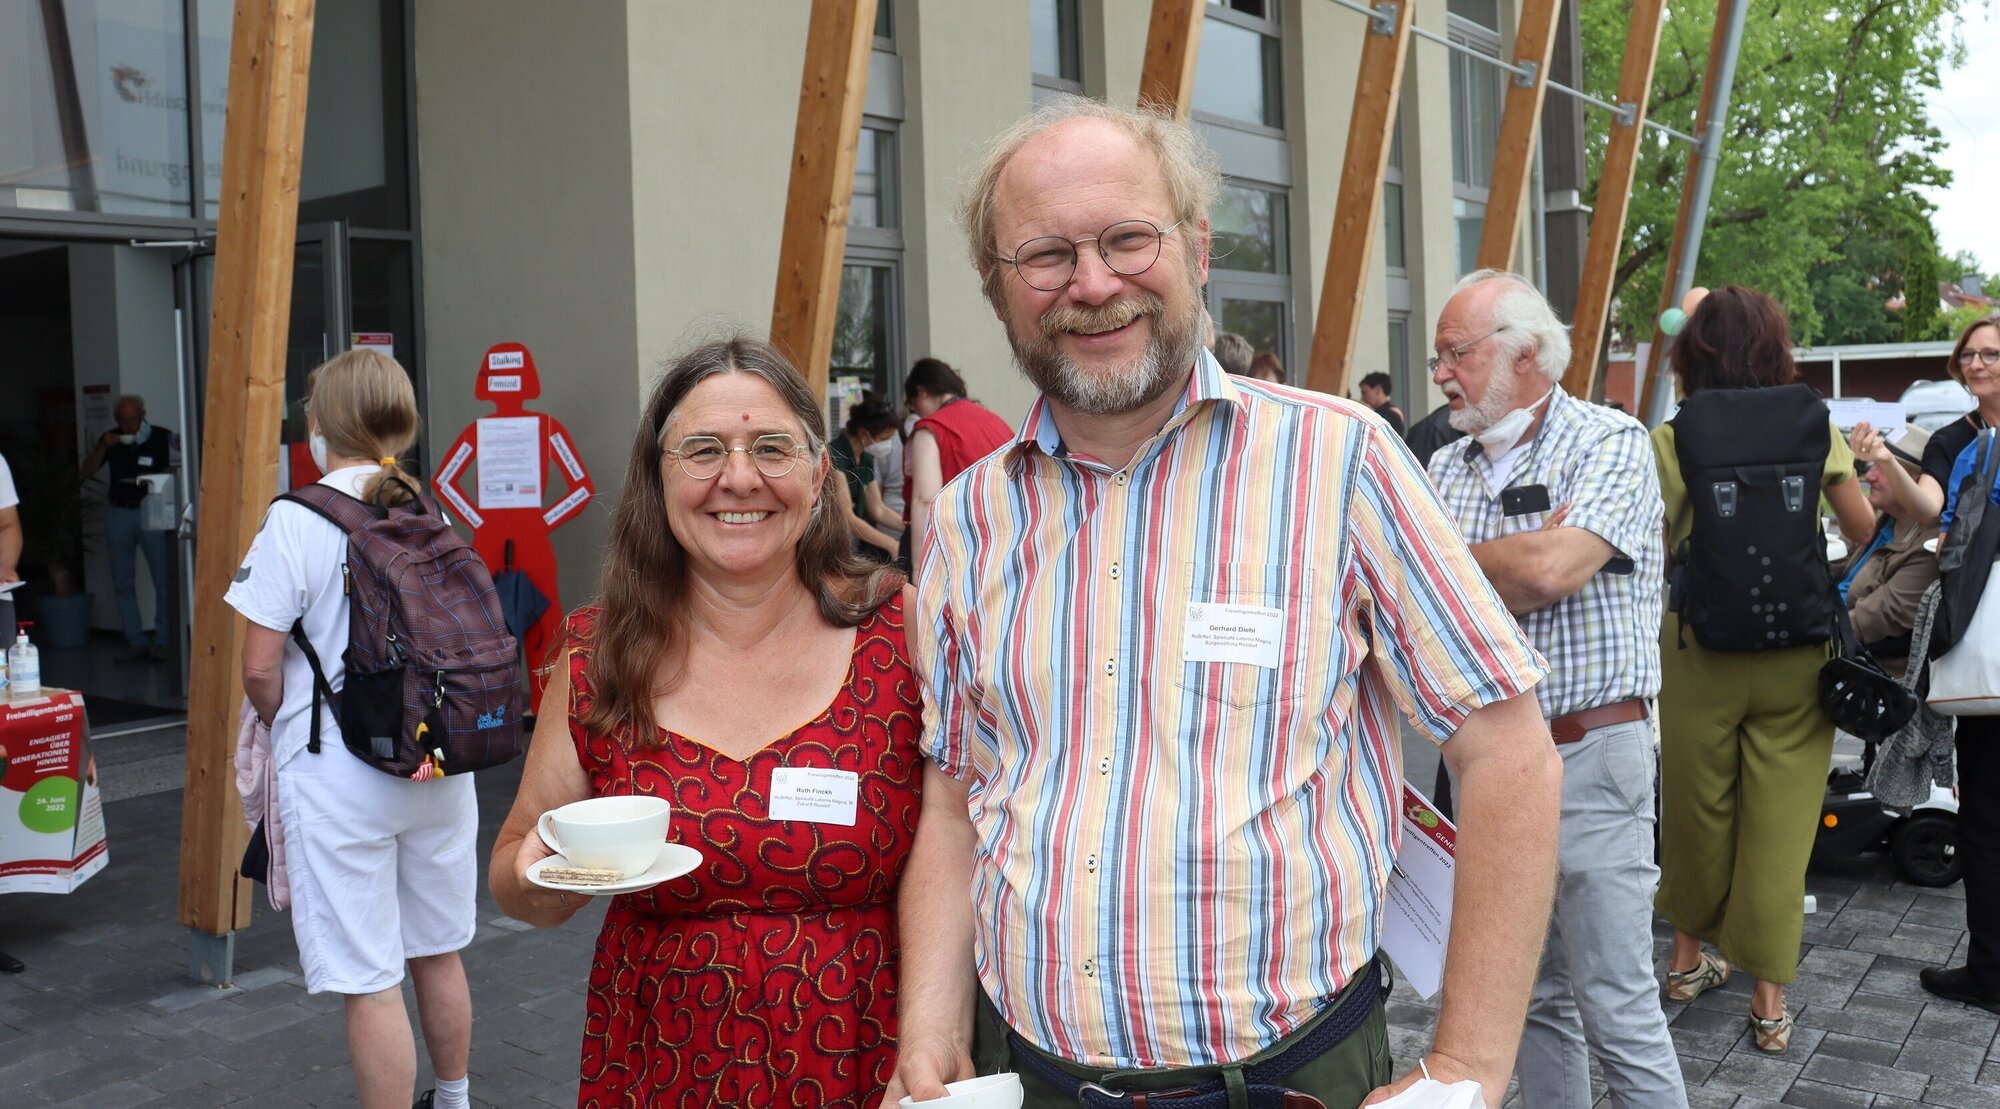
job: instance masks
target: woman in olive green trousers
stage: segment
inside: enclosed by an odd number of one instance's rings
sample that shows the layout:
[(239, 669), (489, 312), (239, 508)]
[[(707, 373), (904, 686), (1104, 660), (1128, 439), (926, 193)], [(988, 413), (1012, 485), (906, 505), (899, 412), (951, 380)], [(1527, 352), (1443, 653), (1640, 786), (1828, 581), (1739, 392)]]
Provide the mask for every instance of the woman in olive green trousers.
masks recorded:
[[(1667, 997), (1686, 1002), (1727, 980), (1732, 962), (1756, 979), (1749, 1018), (1757, 1049), (1775, 1054), (1787, 1049), (1793, 1020), (1784, 1003), (1784, 986), (1795, 978), (1803, 921), (1804, 878), (1830, 765), (1834, 726), (1817, 699), (1817, 673), (1829, 656), (1825, 643), (1749, 653), (1704, 650), (1669, 612), (1662, 627), (1660, 883), (1655, 907), (1676, 929), (1667, 975)], [(1702, 299), (1675, 342), (1672, 357), (1685, 392), (1790, 384), (1797, 378), (1785, 316), (1775, 302), (1751, 290), (1725, 286)], [(1854, 476), (1853, 458), (1842, 437), (1831, 430), (1821, 488), (1851, 543), (1867, 542), (1873, 519)], [(1654, 431), (1655, 460), (1665, 505), (1670, 553), (1691, 535), (1694, 519), (1670, 424)], [(1704, 941), (1716, 946), (1720, 957), (1703, 950)]]

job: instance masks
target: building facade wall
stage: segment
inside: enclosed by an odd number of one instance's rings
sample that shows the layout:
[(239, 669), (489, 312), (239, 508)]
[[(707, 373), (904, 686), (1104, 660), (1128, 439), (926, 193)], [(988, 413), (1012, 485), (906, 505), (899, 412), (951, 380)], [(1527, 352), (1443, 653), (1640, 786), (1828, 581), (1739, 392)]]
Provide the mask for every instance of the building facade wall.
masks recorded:
[[(472, 395), (480, 357), (494, 343), (519, 340), (536, 358), (543, 395), (529, 407), (553, 414), (567, 426), (597, 485), (598, 500), (554, 536), (564, 604), (574, 605), (594, 592), (609, 513), (621, 486), (643, 366), (639, 298), (653, 291), (635, 273), (635, 256), (646, 248), (635, 229), (633, 117), (636, 107), (628, 67), (627, 5), (617, 1), (555, 6), (532, 0), (426, 0), (416, 6), (416, 82), (429, 401), (428, 456), (437, 460), (463, 427), (490, 409)], [(689, 88), (684, 103), (703, 94)]]

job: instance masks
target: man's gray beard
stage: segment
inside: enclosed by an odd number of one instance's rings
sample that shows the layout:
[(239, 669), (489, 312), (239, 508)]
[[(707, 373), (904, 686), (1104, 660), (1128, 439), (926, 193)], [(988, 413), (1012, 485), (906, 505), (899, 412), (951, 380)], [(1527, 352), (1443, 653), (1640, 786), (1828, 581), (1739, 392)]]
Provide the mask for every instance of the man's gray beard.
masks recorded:
[(1143, 354), (1132, 364), (1092, 372), (1083, 368), (1057, 349), (1053, 338), (1040, 332), (1024, 341), (1010, 325), (1006, 330), (1018, 366), (1045, 396), (1074, 412), (1096, 416), (1118, 415), (1145, 407), (1176, 386), (1191, 368), (1201, 345), (1201, 309), (1198, 293), (1188, 299), (1192, 308), (1176, 326), (1169, 322), (1166, 308), (1152, 313), (1153, 331)]
[(1450, 412), (1447, 422), (1456, 430), (1475, 436), (1487, 429), (1513, 409), (1519, 382), (1518, 375), (1504, 371), (1507, 367), (1501, 367), (1489, 381), (1486, 394), (1476, 406), (1469, 403), (1460, 409)]

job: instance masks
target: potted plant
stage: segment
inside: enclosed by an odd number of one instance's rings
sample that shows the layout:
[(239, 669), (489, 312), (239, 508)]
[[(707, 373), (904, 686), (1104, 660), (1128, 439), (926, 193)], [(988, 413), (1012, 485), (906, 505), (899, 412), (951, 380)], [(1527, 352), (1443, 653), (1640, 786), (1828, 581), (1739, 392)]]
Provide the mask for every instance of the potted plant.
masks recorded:
[(24, 541), (23, 562), (37, 567), (45, 581), (36, 590), (37, 639), (45, 646), (58, 649), (83, 647), (88, 639), (92, 597), (82, 589), (82, 565), (89, 548), (83, 524), (86, 507), (98, 494), (99, 482), (80, 473), (76, 460), (67, 452), (43, 454), (29, 452), (16, 473), (21, 501), (19, 508)]

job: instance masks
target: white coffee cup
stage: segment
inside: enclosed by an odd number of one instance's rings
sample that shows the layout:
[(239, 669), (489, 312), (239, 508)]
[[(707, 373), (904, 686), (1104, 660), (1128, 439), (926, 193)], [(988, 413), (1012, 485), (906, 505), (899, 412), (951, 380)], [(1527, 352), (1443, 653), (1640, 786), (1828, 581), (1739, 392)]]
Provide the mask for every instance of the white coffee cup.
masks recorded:
[(616, 871), (630, 878), (651, 869), (665, 844), (671, 805), (660, 797), (627, 795), (589, 798), (546, 812), (537, 820), (536, 830), (545, 843), (575, 867)]
[(946, 1097), (916, 1102), (906, 1095), (900, 1102), (901, 1109), (912, 1109), (919, 1106), (935, 1109), (1020, 1109), (1024, 1100), (1024, 1091), (1018, 1074), (1010, 1071), (946, 1084)]

